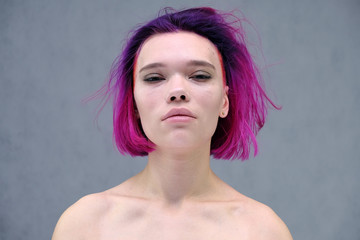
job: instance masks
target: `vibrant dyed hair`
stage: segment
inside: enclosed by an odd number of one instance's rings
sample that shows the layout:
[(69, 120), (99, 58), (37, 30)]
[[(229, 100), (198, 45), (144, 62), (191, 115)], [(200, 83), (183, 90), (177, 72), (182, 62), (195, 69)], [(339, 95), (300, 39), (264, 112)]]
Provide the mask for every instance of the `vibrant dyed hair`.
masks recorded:
[(221, 13), (213, 8), (195, 8), (179, 11), (167, 8), (160, 13), (158, 17), (134, 30), (126, 44), (122, 54), (117, 57), (112, 66), (109, 80), (102, 89), (106, 99), (113, 98), (113, 117), (114, 137), (118, 150), (123, 154), (129, 154), (133, 156), (143, 156), (154, 150), (155, 145), (144, 134), (140, 121), (136, 115), (133, 91), (133, 84), (134, 66), (138, 52), (145, 40), (155, 34), (183, 31), (193, 32), (206, 38), (214, 44), (221, 55), (226, 82), (229, 89), (228, 93), (229, 103), (229, 112), (227, 118), (220, 118), (211, 142), (211, 153), (215, 158), (248, 160), (252, 143), (254, 147), (254, 156), (257, 152), (257, 144), (255, 136), (264, 124), (269, 103), (276, 107), (267, 96), (262, 85), (262, 78), (246, 46), (246, 37), (240, 20), (231, 14)]

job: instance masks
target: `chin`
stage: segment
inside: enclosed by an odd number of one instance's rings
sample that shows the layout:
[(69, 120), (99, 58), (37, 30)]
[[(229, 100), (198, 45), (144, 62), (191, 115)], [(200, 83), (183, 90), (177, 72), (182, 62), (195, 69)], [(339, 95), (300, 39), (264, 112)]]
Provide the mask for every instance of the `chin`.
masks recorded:
[(208, 141), (200, 141), (198, 138), (197, 140), (193, 139), (173, 139), (157, 144), (156, 143), (157, 149), (161, 149), (165, 151), (168, 151), (172, 153), (184, 154), (193, 152), (197, 152), (201, 149), (205, 149), (208, 148), (209, 153), (210, 151), (210, 140)]
[(149, 135), (149, 139), (154, 143), (157, 149), (168, 152), (168, 151), (173, 152), (178, 152), (182, 153), (198, 151), (198, 150), (207, 148), (210, 153), (210, 148), (211, 142), (212, 132), (209, 131), (208, 133), (204, 132), (200, 133), (194, 130), (190, 131), (179, 130), (177, 131), (168, 132), (166, 133)]

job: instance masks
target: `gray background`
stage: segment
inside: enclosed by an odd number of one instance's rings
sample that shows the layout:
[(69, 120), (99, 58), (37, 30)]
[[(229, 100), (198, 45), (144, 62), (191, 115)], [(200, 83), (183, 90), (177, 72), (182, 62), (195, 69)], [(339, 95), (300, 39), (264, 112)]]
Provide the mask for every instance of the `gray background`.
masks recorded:
[[(67, 207), (86, 194), (102, 191), (118, 184), (139, 171), (146, 163), (146, 159), (123, 157), (115, 150), (112, 142), (111, 107), (107, 106), (100, 116), (98, 126), (94, 123), (96, 103), (82, 104), (81, 100), (98, 89), (106, 78), (112, 61), (120, 51), (127, 32), (137, 24), (155, 17), (161, 7), (169, 6), (180, 8), (206, 5), (225, 10), (239, 9), (252, 22), (261, 37), (263, 53), (266, 61), (262, 63), (268, 88), (276, 102), (283, 106), (282, 111), (270, 110), (267, 123), (259, 135), (260, 155), (245, 162), (211, 161), (216, 173), (239, 191), (272, 207), (287, 224), (295, 239), (360, 239), (360, 176), (360, 130), (359, 126), (360, 104), (359, 58), (360, 54), (360, 1), (244, 1), (240, 0), (210, 1), (146, 1), (87, 1), (83, 0), (61, 1), (38, 0), (26, 1), (8, 1), (0, 0), (0, 235), (0, 239), (49, 239), (60, 215)], [(252, 30), (252, 40), (256, 40), (256, 32)]]

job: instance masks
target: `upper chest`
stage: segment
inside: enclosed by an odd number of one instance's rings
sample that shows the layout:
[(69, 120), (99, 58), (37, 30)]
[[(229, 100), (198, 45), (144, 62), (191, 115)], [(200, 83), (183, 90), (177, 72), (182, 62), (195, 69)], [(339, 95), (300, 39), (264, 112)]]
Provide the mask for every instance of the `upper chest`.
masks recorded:
[(135, 205), (131, 206), (114, 208), (102, 219), (98, 229), (100, 238), (109, 240), (114, 239), (165, 239), (169, 240), (186, 239), (208, 239), (249, 239), (249, 225), (236, 214), (236, 210), (230, 206), (223, 206), (220, 204), (203, 204), (183, 207), (181, 210), (177, 209), (165, 209), (155, 205), (150, 204), (146, 205)]

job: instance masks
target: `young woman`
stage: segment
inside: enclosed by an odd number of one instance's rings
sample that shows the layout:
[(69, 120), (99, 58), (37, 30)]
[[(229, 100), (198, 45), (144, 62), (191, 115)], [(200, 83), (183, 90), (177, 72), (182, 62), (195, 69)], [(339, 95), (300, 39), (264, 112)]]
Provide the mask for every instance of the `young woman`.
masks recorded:
[(54, 232), (53, 240), (66, 239), (208, 239), (292, 239), (287, 227), (270, 208), (241, 194), (217, 177), (210, 168), (210, 154), (216, 158), (231, 159), (248, 159), (251, 144), (256, 148), (255, 134), (264, 124), (267, 103), (272, 103), (267, 97), (261, 85), (260, 77), (245, 44), (245, 37), (241, 28), (229, 23), (227, 19), (230, 15), (222, 14), (212, 8), (195, 8), (177, 12), (167, 12), (136, 30), (112, 70), (111, 78), (105, 89), (107, 96), (114, 96), (114, 137), (120, 152), (136, 156), (148, 155), (148, 164), (142, 172), (115, 187), (104, 192), (85, 196), (64, 212), (59, 221)]

